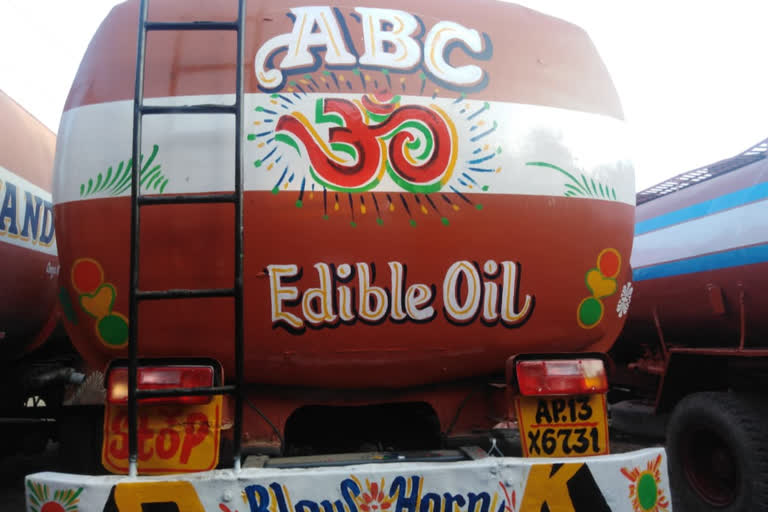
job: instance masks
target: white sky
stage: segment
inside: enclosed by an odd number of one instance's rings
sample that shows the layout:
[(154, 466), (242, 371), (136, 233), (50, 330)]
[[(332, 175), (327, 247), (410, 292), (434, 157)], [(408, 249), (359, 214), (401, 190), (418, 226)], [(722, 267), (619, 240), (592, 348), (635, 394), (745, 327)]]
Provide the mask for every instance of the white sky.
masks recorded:
[[(576, 23), (588, 31), (604, 59), (619, 92), (632, 133), (638, 191), (676, 174), (737, 154), (768, 136), (768, 59), (768, 0), (517, 0), (521, 4)], [(0, 0), (0, 87), (53, 130), (57, 130), (62, 107), (82, 56), (93, 33), (116, 0)]]

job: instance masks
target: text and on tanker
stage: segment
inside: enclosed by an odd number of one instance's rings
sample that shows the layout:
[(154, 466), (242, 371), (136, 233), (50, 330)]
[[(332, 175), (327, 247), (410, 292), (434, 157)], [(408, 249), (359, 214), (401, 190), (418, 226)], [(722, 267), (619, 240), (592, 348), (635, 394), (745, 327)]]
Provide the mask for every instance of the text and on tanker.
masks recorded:
[(388, 262), (389, 278), (387, 284), (376, 285), (376, 265), (372, 263), (338, 264), (316, 263), (317, 286), (303, 289), (295, 285), (305, 277), (303, 268), (294, 264), (273, 264), (266, 268), (270, 289), (272, 325), (300, 333), (306, 328), (336, 327), (341, 323), (352, 324), (359, 320), (365, 323), (378, 324), (388, 320), (397, 323), (409, 322), (420, 323), (432, 321), (439, 314), (435, 302), (439, 294), (442, 299), (442, 313), (448, 322), (457, 325), (466, 325), (479, 320), (489, 326), (500, 324), (511, 328), (521, 326), (530, 318), (535, 306), (535, 297), (531, 294), (520, 295), (521, 266), (518, 262), (488, 260), (481, 266), (474, 262), (463, 260), (454, 263), (447, 269), (441, 284), (408, 282), (407, 266), (400, 262)]
[(53, 219), (53, 207), (50, 194), (35, 186), (18, 176), (0, 167), (0, 241), (4, 240), (22, 246), (55, 253), (55, 231)]

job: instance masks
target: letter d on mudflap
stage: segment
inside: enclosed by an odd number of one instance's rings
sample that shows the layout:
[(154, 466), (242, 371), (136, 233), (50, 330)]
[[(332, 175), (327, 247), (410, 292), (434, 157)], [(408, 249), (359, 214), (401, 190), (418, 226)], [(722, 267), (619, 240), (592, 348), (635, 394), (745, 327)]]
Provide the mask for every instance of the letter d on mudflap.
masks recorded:
[(190, 482), (181, 481), (173, 482), (150, 482), (120, 483), (114, 486), (109, 499), (105, 505), (104, 512), (144, 512), (148, 510), (176, 510), (186, 512), (205, 512), (194, 487)]

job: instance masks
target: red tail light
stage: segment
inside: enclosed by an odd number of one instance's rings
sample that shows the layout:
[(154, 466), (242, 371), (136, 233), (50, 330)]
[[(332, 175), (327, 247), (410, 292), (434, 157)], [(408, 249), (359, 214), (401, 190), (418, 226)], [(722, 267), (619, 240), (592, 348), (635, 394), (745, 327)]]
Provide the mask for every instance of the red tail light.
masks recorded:
[[(137, 369), (137, 387), (142, 390), (180, 388), (193, 388), (213, 385), (214, 379), (214, 369), (209, 366), (159, 366), (157, 367), (141, 367)], [(107, 401), (111, 404), (127, 404), (128, 398), (128, 369), (124, 367), (117, 367), (110, 370), (107, 391)], [(211, 396), (181, 396), (177, 397), (142, 398), (138, 403), (145, 404), (203, 404), (211, 402)]]
[(594, 394), (607, 392), (608, 388), (606, 373), (603, 361), (599, 359), (560, 359), (556, 360), (526, 360), (518, 361), (516, 365), (517, 380), (520, 394), (527, 396), (549, 396)]

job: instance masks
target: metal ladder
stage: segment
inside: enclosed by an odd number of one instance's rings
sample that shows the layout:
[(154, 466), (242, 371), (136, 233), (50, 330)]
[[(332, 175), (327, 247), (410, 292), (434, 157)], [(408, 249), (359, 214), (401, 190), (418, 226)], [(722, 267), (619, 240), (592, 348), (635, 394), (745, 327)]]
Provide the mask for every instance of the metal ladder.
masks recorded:
[[(147, 398), (230, 394), (235, 396), (234, 441), (234, 469), (240, 470), (244, 378), (243, 357), (243, 163), (242, 143), (244, 98), (244, 49), (246, 0), (238, 0), (238, 19), (231, 22), (196, 21), (192, 22), (147, 22), (148, 0), (142, 0), (140, 5), (133, 121), (132, 156), (130, 265), (128, 364), (129, 476), (137, 476), (138, 430), (138, 399)], [(139, 301), (214, 297), (233, 297), (235, 312), (235, 384), (203, 387), (144, 390), (137, 389)], [(232, 288), (212, 289), (139, 290), (139, 265), (140, 211), (142, 206), (201, 203), (231, 203), (234, 207), (235, 242), (234, 247), (234, 284)], [(140, 192), (139, 177), (141, 153), (142, 121), (144, 115), (159, 115), (163, 114), (229, 114), (235, 117), (235, 169), (234, 192), (203, 194), (182, 194), (144, 197)], [(178, 31), (237, 31), (237, 58), (235, 104), (229, 105), (214, 105), (208, 104), (177, 106), (144, 106), (144, 75), (147, 31)]]

